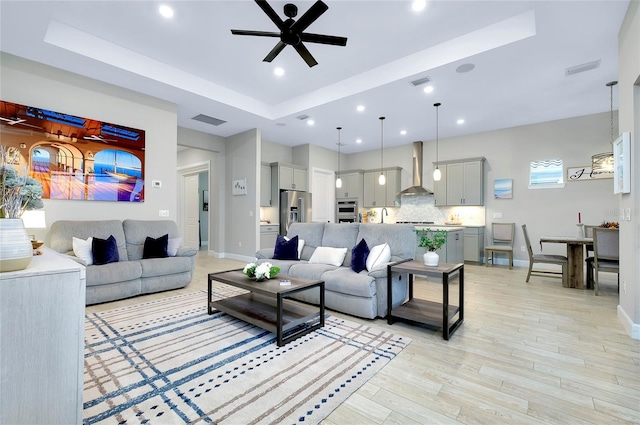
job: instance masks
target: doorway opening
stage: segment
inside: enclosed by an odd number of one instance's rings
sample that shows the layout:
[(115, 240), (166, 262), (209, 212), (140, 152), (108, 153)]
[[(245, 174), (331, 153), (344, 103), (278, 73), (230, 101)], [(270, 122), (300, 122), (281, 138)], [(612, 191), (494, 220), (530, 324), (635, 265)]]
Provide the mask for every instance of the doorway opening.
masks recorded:
[(184, 245), (196, 248), (200, 250), (208, 250), (211, 243), (211, 233), (210, 229), (211, 215), (212, 208), (209, 208), (210, 202), (209, 198), (210, 194), (209, 182), (210, 180), (210, 161), (203, 162), (184, 166), (178, 168), (178, 224), (182, 234)]

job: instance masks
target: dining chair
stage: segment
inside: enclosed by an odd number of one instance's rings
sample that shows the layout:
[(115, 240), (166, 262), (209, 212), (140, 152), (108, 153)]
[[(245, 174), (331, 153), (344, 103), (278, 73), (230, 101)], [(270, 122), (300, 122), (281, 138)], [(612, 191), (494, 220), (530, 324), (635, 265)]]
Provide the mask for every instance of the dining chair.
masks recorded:
[[(531, 275), (545, 276), (546, 275), (553, 275), (550, 277), (561, 277), (563, 286), (567, 286), (568, 270), (568, 257), (561, 255), (534, 254), (531, 245), (527, 230), (527, 225), (523, 223), (522, 227), (529, 258), (529, 267), (526, 282), (528, 283)], [(534, 263), (552, 264), (559, 265), (563, 268), (561, 272), (546, 270), (533, 270)]]
[[(594, 249), (593, 244), (585, 244), (586, 256), (585, 260), (586, 266), (586, 289), (593, 289), (593, 263), (594, 259), (593, 254)], [(585, 237), (593, 238), (593, 229), (600, 226), (598, 225), (584, 225)]]
[(619, 229), (598, 228), (594, 228), (593, 231), (594, 258), (593, 263), (593, 279), (595, 295), (599, 295), (599, 272), (612, 272), (618, 274), (618, 286), (619, 284)]
[(513, 250), (515, 231), (515, 223), (492, 223), (492, 227), (491, 244), (485, 246), (485, 254), (486, 258), (485, 265), (487, 267), (490, 260), (493, 266), (495, 263), (495, 257), (496, 253), (503, 253), (508, 254), (509, 260), (509, 269), (513, 269)]

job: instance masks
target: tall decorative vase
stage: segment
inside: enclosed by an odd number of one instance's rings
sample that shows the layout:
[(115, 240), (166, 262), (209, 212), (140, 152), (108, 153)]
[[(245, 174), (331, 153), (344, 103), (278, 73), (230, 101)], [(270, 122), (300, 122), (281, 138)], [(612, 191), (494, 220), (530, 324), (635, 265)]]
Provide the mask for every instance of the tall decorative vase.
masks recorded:
[(0, 221), (0, 272), (5, 272), (21, 270), (26, 268), (31, 262), (33, 255), (33, 250), (31, 242), (23, 223), (22, 219), (12, 219), (2, 218)]
[(432, 251), (428, 251), (423, 255), (424, 263), (427, 266), (437, 266), (439, 262), (439, 256), (436, 252)]

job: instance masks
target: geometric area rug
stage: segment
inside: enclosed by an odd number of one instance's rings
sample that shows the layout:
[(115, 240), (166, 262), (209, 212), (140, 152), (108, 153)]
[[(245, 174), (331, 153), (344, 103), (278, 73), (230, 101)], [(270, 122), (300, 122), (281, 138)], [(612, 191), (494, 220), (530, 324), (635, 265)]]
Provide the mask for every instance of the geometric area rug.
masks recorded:
[[(409, 338), (328, 315), (324, 327), (301, 337), (281, 347), (277, 347), (276, 335), (220, 312), (207, 315), (207, 291), (198, 292), (166, 298), (104, 312), (87, 314), (85, 323), (84, 392), (84, 424), (167, 424), (204, 423), (241, 425), (254, 424), (318, 424), (411, 342)], [(218, 288), (218, 293), (225, 297), (224, 287)]]

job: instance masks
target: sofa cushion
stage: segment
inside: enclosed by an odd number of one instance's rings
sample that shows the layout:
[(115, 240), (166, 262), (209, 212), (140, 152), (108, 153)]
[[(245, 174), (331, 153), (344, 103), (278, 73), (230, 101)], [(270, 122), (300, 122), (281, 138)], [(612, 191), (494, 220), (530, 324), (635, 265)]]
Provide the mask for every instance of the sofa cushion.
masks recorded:
[(92, 240), (92, 248), (93, 260), (95, 265), (102, 265), (119, 261), (118, 249), (115, 237), (111, 234), (107, 239), (103, 239), (95, 237)]
[(274, 250), (273, 258), (281, 260), (299, 260), (298, 251), (298, 236), (294, 236), (294, 237), (288, 240), (284, 237), (278, 234)]
[(139, 262), (121, 261), (122, 262), (111, 263), (103, 265), (93, 265), (86, 268), (86, 283), (87, 287), (116, 283), (121, 282), (132, 281), (140, 278), (142, 274), (142, 268)]
[(333, 265), (325, 264), (321, 264), (299, 263), (291, 266), (287, 274), (291, 276), (310, 279), (317, 280), (322, 280), (322, 276), (325, 272), (337, 269), (339, 267)]
[(144, 259), (139, 261), (142, 269), (141, 273), (141, 277), (145, 278), (148, 277), (162, 276), (180, 273), (189, 272), (191, 271), (191, 259), (188, 257), (168, 257), (166, 258), (156, 258)]
[(167, 251), (168, 243), (168, 233), (158, 238), (146, 237), (145, 242), (143, 248), (143, 259), (158, 258), (166, 258), (168, 255)]
[(364, 239), (363, 239), (352, 249), (351, 260), (351, 268), (356, 274), (366, 269), (366, 261), (370, 251)]
[(297, 235), (299, 239), (303, 239), (305, 241), (305, 245), (302, 251), (301, 260), (308, 260), (317, 246), (322, 246), (322, 241), (325, 223), (292, 223), (287, 232), (287, 236), (290, 238)]
[[(66, 253), (73, 250), (72, 243), (72, 238), (75, 237), (86, 240), (89, 237), (96, 237), (105, 239), (112, 235), (115, 237), (118, 247), (118, 254), (120, 259), (125, 260), (128, 258), (125, 235), (123, 229), (123, 223), (119, 220), (60, 220), (53, 223), (51, 227), (51, 236), (50, 247), (56, 251), (62, 253)], [(142, 248), (139, 255), (141, 259)]]
[(391, 261), (397, 261), (403, 259), (414, 259), (416, 248), (416, 236), (412, 225), (408, 224), (360, 224), (358, 238), (356, 240), (365, 239), (370, 248), (371, 247), (385, 243), (389, 244), (391, 251)]
[(390, 261), (391, 253), (390, 249), (389, 244), (385, 243), (383, 244), (374, 246), (370, 251), (366, 261), (366, 267), (368, 271), (371, 271), (382, 268)]
[(342, 267), (324, 272), (321, 277), (325, 284), (325, 291), (330, 291), (362, 297), (369, 298), (373, 297), (376, 293), (375, 279), (365, 273), (356, 273), (348, 267)]
[(349, 267), (351, 263), (351, 250), (357, 243), (360, 239), (357, 238), (358, 235), (359, 223), (326, 223), (324, 229), (321, 246), (328, 247), (347, 248), (347, 252), (342, 265)]
[(144, 244), (147, 237), (158, 238), (168, 233), (168, 238), (171, 239), (180, 237), (176, 223), (171, 220), (138, 220), (126, 219), (122, 222), (122, 226), (126, 242), (126, 249), (129, 260), (140, 260), (143, 258)]
[(289, 274), (290, 268), (294, 265), (303, 264), (307, 264), (307, 261), (291, 260), (280, 260), (268, 258), (257, 258), (255, 262), (256, 264), (260, 264), (266, 262), (270, 262), (274, 266), (280, 267), (280, 274)]
[(309, 263), (329, 264), (336, 266), (341, 266), (343, 262), (347, 252), (347, 248), (338, 248), (328, 247), (320, 246), (322, 247), (317, 247), (313, 254), (309, 260)]
[(93, 263), (92, 242), (93, 238), (91, 237), (87, 238), (86, 240), (74, 237), (72, 237), (73, 254), (77, 257), (82, 260), (85, 266), (92, 265)]

